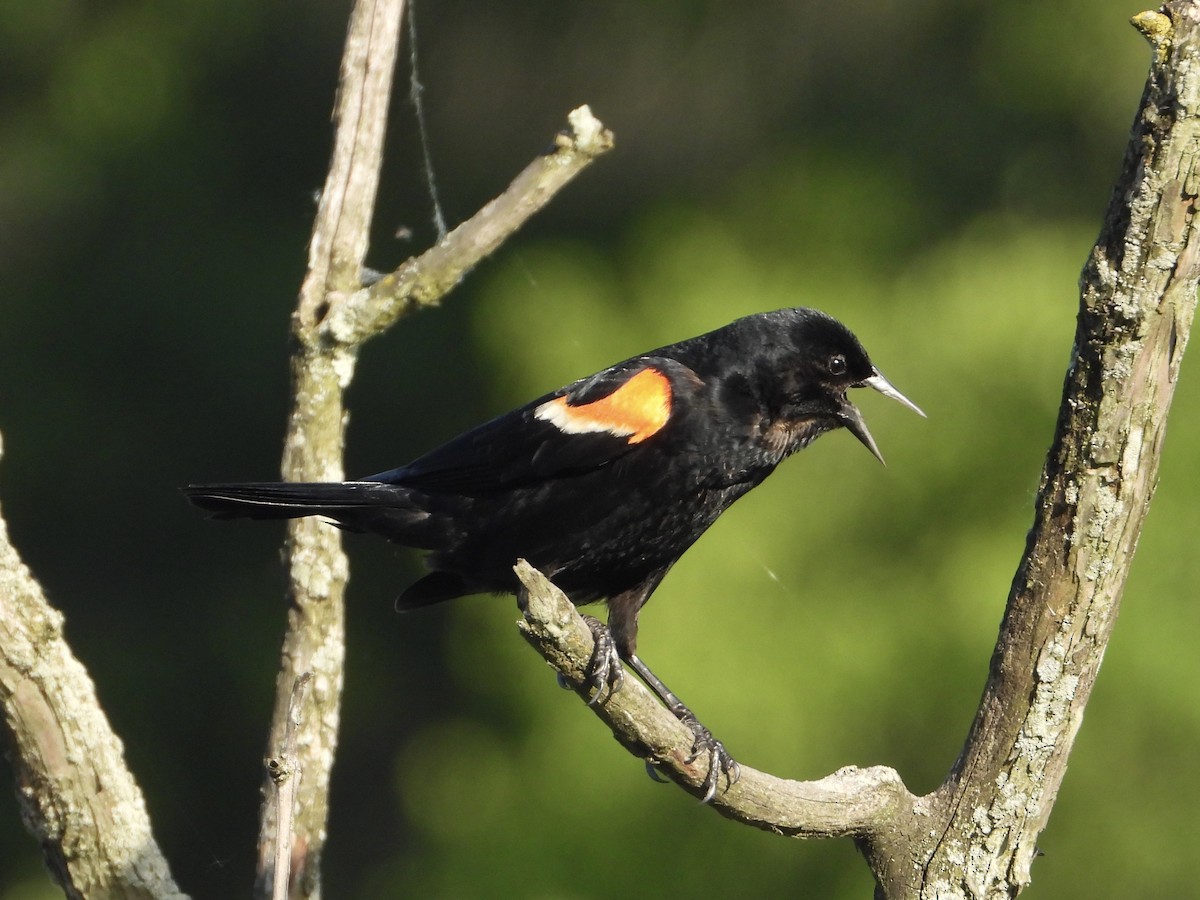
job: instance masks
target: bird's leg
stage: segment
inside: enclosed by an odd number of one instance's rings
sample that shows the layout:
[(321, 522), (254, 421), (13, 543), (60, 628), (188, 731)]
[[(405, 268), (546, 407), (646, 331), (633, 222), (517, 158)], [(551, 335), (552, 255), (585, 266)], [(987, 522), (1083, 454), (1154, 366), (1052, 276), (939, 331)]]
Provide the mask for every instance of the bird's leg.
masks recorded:
[(694, 738), (692, 750), (685, 762), (690, 763), (704, 755), (708, 762), (708, 772), (703, 785), (704, 792), (702, 803), (708, 803), (715, 797), (721, 774), (726, 778), (726, 790), (739, 780), (741, 769), (725, 748), (697, 718), (693, 712), (635, 655), (629, 655), (625, 660), (679, 721), (690, 729)]
[(582, 616), (592, 633), (594, 641), (594, 649), (587, 668), (584, 686), (595, 692), (587, 702), (590, 707), (603, 702), (621, 687), (624, 677), (623, 667), (613, 636), (607, 627), (595, 617), (586, 614)]
[(694, 740), (690, 755), (685, 762), (691, 763), (704, 755), (708, 763), (708, 771), (703, 784), (703, 802), (707, 803), (714, 799), (722, 774), (726, 781), (726, 790), (739, 779), (739, 767), (724, 747), (698, 719), (695, 715), (648, 667), (636, 654), (639, 611), (668, 571), (669, 566), (652, 574), (646, 581), (634, 588), (609, 598), (609, 631), (619, 659), (629, 664), (641, 679), (676, 718), (692, 732)]

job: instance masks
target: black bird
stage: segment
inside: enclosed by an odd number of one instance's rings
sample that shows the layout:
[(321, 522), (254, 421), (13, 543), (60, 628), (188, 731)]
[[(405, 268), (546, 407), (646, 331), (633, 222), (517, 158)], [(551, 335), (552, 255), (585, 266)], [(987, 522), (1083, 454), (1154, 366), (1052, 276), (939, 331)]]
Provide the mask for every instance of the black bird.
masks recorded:
[(691, 759), (708, 756), (705, 801), (714, 797), (720, 773), (732, 785), (739, 769), (726, 750), (635, 653), (639, 611), (676, 561), (733, 502), (763, 481), (782, 460), (828, 431), (845, 426), (879, 461), (884, 461), (859, 411), (847, 398), (848, 388), (870, 387), (924, 415), (880, 374), (855, 336), (838, 321), (814, 309), (792, 308), (745, 317), (717, 330), (634, 357), (546, 395), (463, 434), (405, 466), (346, 483), (253, 483), (193, 485), (184, 489), (191, 502), (221, 518), (277, 519), (321, 515), (350, 531), (375, 532), (396, 543), (427, 551), (430, 572), (402, 592), (397, 607), (406, 610), (480, 592), (517, 593), (514, 562), (522, 557), (552, 579), (576, 605), (605, 600), (609, 611), (607, 628), (588, 616), (597, 641), (588, 679), (595, 703), (619, 686), (625, 661), (695, 736)]

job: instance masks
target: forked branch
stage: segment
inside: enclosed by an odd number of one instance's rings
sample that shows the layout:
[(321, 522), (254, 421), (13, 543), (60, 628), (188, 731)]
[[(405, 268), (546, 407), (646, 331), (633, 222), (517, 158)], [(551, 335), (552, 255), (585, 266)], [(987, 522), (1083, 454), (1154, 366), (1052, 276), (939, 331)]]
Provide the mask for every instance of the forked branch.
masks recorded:
[[(351, 382), (359, 347), (409, 312), (438, 302), (470, 269), (499, 246), (595, 158), (612, 146), (612, 136), (585, 106), (574, 111), (550, 151), (537, 157), (505, 192), (427, 251), (367, 287), (363, 280), (404, 0), (357, 0), (351, 15), (340, 74), (332, 159), (314, 224), (308, 267), (293, 320), (293, 399), (282, 463), (283, 477), (290, 481), (341, 481), (345, 425), (344, 392)], [(292, 607), (283, 644), (269, 747), (280, 747), (289, 724), (292, 686), (305, 672), (313, 674), (296, 727), (296, 763), (305, 776), (295, 787), (293, 831), (287, 850), (278, 849), (281, 793), (266, 785), (260, 833), (257, 897), (272, 896), (277, 858), (291, 859), (291, 896), (314, 897), (320, 893), (319, 856), (324, 843), (329, 775), (336, 749), (344, 652), (343, 597), (348, 571), (338, 532), (311, 518), (290, 522), (285, 549)]]
[[(1028, 883), (1037, 837), (1045, 825), (1106, 646), (1155, 482), (1169, 407), (1194, 314), (1200, 263), (1196, 200), (1200, 192), (1200, 2), (1177, 0), (1133, 20), (1155, 47), (1149, 78), (1104, 226), (1082, 274), (1078, 324), (1054, 441), (1046, 461), (1026, 551), (1017, 570), (978, 714), (962, 752), (940, 789), (925, 797), (913, 798), (892, 769), (845, 769), (817, 782), (787, 782), (742, 766), (742, 780), (717, 797), (713, 805), (724, 815), (783, 834), (812, 837), (854, 836), (871, 865), (882, 897), (1010, 898)], [(694, 793), (706, 774), (703, 761), (687, 764), (691, 735), (629, 677), (623, 688), (595, 710), (624, 745)], [(529, 567), (517, 568), (524, 583), (522, 632), (564, 677), (578, 685), (591, 654), (591, 634), (562, 595)]]

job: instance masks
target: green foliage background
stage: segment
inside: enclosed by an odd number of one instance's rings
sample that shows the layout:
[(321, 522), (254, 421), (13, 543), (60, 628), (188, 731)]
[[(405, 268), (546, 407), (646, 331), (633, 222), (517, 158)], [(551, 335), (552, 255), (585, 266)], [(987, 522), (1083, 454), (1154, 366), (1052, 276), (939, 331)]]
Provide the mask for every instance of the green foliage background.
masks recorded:
[[(1073, 332), (1076, 277), (1098, 228), (1144, 78), (1149, 50), (1125, 21), (1138, 7), (1113, 2), (857, 3), (843, 8), (801, 0), (482, 4), (450, 0), (418, 7), (422, 75), (440, 192), (453, 222), (470, 215), (546, 144), (569, 108), (587, 101), (616, 132), (619, 146), (445, 302), (366, 349), (351, 396), (350, 473), (391, 468), (475, 422), (615, 360), (767, 308), (813, 304), (848, 322), (889, 377), (930, 414), (925, 422), (878, 396), (861, 402), (889, 465), (882, 469), (845, 433), (820, 440), (725, 517), (676, 568), (642, 618), (643, 653), (745, 764), (804, 779), (850, 763), (896, 765), (914, 791), (933, 789), (954, 759), (973, 715), (1052, 428)], [(176, 494), (186, 481), (271, 477), (277, 468), (286, 403), (286, 331), (328, 148), (328, 119), (346, 8), (320, 3), (0, 1), (0, 498), (16, 543), (68, 619), (68, 636), (98, 683), (181, 884), (197, 897), (244, 896), (251, 878), (260, 765), (283, 618), (274, 526), (202, 522)], [(511, 600), (482, 597), (400, 618), (390, 601), (419, 569), (414, 554), (353, 538), (348, 677), (326, 871), (327, 897), (870, 896), (870, 879), (849, 842), (798, 844), (734, 825), (648, 778), (517, 638)], [(1196, 577), (1198, 402), (1190, 365), (1184, 367), (1156, 498), (1114, 637), (1036, 866), (1029, 897), (1186, 896), (1193, 890), (1194, 811), (1200, 803)], [(386, 269), (432, 240), (405, 75), (401, 76), (371, 264)], [(0, 792), (0, 899), (55, 897), (8, 792)]]

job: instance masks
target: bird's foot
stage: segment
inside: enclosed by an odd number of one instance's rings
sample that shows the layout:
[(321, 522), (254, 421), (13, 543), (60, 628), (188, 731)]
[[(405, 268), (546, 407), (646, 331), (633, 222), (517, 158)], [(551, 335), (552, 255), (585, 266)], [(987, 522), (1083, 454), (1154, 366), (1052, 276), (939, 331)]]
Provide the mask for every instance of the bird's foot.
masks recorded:
[(594, 639), (594, 647), (583, 684), (588, 689), (595, 692), (587, 702), (590, 707), (605, 702), (623, 684), (624, 674), (622, 661), (617, 651), (615, 643), (607, 626), (591, 615), (583, 615), (583, 619), (591, 631)]
[(702, 725), (691, 712), (687, 711), (679, 720), (693, 732), (694, 740), (691, 752), (684, 762), (689, 764), (704, 756), (708, 763), (708, 771), (702, 786), (704, 790), (702, 802), (706, 804), (712, 801), (716, 794), (721, 776), (725, 778), (727, 790), (740, 779), (740, 767), (725, 748), (722, 742), (713, 737), (709, 729)]

